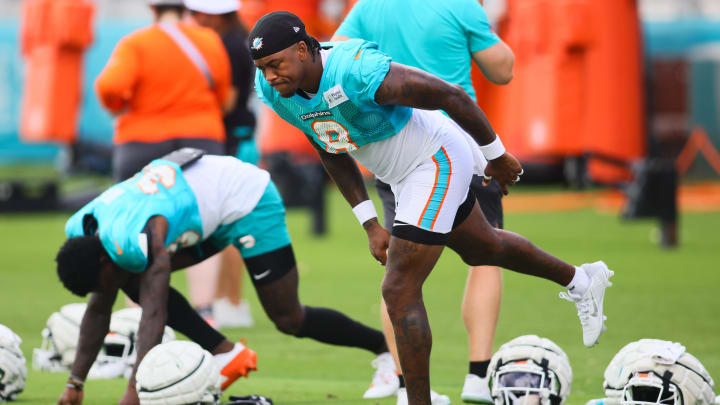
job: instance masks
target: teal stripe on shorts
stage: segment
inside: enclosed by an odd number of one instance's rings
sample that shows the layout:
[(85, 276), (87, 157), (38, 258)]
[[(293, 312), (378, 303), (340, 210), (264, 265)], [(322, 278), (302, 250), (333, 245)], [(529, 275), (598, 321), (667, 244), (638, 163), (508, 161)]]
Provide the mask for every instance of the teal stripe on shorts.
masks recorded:
[(449, 186), (452, 169), (450, 161), (444, 148), (442, 148), (432, 157), (433, 161), (436, 165), (436, 179), (431, 196), (424, 210), (419, 226), (424, 229), (432, 230), (437, 216), (441, 208)]

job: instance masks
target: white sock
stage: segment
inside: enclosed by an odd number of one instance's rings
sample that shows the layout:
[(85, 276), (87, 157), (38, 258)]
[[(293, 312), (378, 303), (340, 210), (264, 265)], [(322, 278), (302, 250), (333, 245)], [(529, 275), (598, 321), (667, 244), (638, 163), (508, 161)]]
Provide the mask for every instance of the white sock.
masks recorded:
[(582, 297), (587, 290), (590, 284), (590, 279), (588, 275), (584, 269), (580, 267), (575, 266), (576, 271), (574, 276), (570, 283), (566, 287), (571, 295), (577, 297)]
[(244, 350), (245, 346), (238, 342), (234, 347), (231, 351), (214, 355), (214, 359), (221, 369), (225, 367), (233, 358), (243, 350)]

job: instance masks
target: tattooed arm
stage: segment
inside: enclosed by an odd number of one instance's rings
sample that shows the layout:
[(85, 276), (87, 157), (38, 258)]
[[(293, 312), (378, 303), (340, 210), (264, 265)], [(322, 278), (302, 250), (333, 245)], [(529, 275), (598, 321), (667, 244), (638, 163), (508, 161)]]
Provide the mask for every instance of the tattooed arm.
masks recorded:
[(170, 255), (164, 244), (168, 231), (169, 224), (165, 217), (155, 216), (150, 219), (144, 228), (150, 237), (150, 249), (152, 253), (152, 262), (140, 277), (140, 288), (139, 303), (142, 308), (141, 322), (138, 330), (137, 351), (137, 357), (134, 369), (124, 396), (119, 404), (138, 404), (138, 399), (135, 384), (135, 375), (139, 364), (150, 349), (161, 342), (167, 319), (167, 306), (171, 267)]
[[(331, 154), (320, 148), (314, 140), (308, 137), (309, 142), (313, 145), (317, 152), (325, 169), (340, 190), (347, 202), (353, 207), (369, 198), (362, 175), (353, 158), (346, 154)], [(387, 256), (386, 251), (389, 244), (389, 233), (379, 223), (377, 217), (373, 217), (362, 224), (368, 236), (370, 250), (373, 257), (379, 262), (384, 265), (386, 262)]]
[(375, 95), (376, 102), (381, 105), (402, 105), (427, 110), (443, 110), (466, 131), (474, 138), (479, 145), (487, 145), (495, 139), (495, 132), (483, 112), (467, 94), (461, 86), (451, 84), (435, 76), (415, 68), (391, 62), (390, 70)]
[[(487, 145), (495, 140), (496, 134), (484, 113), (467, 94), (462, 87), (448, 83), (437, 77), (415, 68), (395, 63), (391, 63), (390, 69), (383, 82), (375, 93), (375, 101), (381, 105), (399, 105), (428, 110), (443, 110), (459, 125), (480, 145)], [(489, 162), (485, 174), (497, 179), (506, 195), (508, 186), (514, 184), (516, 178), (521, 172), (521, 167), (518, 161), (508, 153)]]

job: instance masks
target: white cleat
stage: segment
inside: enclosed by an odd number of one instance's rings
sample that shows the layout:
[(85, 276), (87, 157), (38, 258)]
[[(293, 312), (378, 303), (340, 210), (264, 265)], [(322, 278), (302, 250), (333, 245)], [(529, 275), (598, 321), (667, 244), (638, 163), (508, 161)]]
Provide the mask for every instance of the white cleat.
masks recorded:
[[(449, 397), (445, 395), (441, 395), (436, 392), (431, 390), (431, 401), (432, 405), (450, 405), (451, 403)], [(406, 388), (399, 388), (397, 395), (397, 400), (396, 405), (408, 405), (409, 401), (408, 400), (408, 396)]]
[(493, 400), (491, 394), (489, 386), (489, 377), (483, 378), (473, 374), (468, 374), (465, 379), (465, 381), (461, 395), (461, 399), (466, 403), (485, 404), (493, 404)]
[(389, 397), (397, 394), (399, 387), (399, 380), (397, 374), (396, 366), (392, 356), (388, 351), (377, 356), (377, 358), (370, 363), (377, 370), (373, 376), (371, 385), (363, 395), (363, 398), (370, 399)]
[(242, 328), (254, 326), (254, 321), (247, 300), (242, 299), (238, 305), (233, 305), (228, 298), (222, 298), (214, 301), (212, 305), (212, 311), (215, 323), (217, 328)]
[(613, 276), (614, 272), (608, 269), (604, 262), (599, 261), (594, 263), (584, 264), (580, 267), (584, 269), (590, 279), (590, 284), (587, 290), (583, 296), (579, 297), (563, 292), (559, 294), (560, 298), (570, 301), (575, 303), (577, 308), (583, 332), (583, 342), (586, 347), (591, 347), (598, 343), (599, 336), (606, 330), (604, 323), (606, 318), (603, 314), (603, 306), (605, 289), (613, 284), (608, 279)]

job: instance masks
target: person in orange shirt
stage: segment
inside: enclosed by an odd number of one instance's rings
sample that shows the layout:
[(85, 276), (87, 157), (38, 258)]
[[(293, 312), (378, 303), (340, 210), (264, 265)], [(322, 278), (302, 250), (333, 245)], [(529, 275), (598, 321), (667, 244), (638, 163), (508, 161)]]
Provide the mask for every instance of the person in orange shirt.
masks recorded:
[(96, 80), (96, 90), (101, 103), (112, 113), (117, 115), (113, 155), (113, 176), (115, 181), (122, 181), (136, 173), (150, 161), (182, 147), (200, 148), (211, 154), (223, 154), (225, 138), (223, 122), (223, 107), (229, 98), (231, 82), (231, 73), (229, 59), (220, 38), (213, 30), (181, 22), (185, 8), (182, 0), (148, 0), (154, 14), (154, 23), (125, 36), (117, 45), (106, 66)]
[[(229, 58), (221, 39), (213, 30), (182, 21), (185, 10), (184, 0), (147, 0), (154, 14), (154, 23), (131, 33), (120, 40), (105, 67), (96, 80), (96, 91), (101, 102), (109, 111), (117, 116), (113, 144), (113, 179), (118, 182), (125, 180), (141, 170), (150, 161), (183, 147), (199, 148), (210, 154), (225, 155), (225, 130), (223, 122), (223, 112), (231, 108), (231, 71)], [(220, 264), (219, 258), (214, 258), (192, 267), (187, 273), (190, 279), (210, 279), (210, 283), (190, 282), (190, 298), (195, 308), (207, 308), (212, 301)]]

